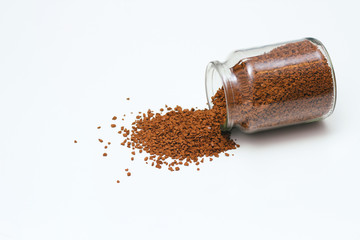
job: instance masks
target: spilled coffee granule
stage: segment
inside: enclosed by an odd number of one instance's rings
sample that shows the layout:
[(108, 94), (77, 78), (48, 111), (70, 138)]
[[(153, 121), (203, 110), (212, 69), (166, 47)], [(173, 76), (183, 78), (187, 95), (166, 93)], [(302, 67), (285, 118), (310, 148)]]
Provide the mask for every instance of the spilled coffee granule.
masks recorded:
[(74, 140), (74, 143), (77, 143), (77, 140)]
[[(184, 109), (177, 105), (174, 109), (166, 107), (168, 111), (162, 115), (161, 113), (155, 113), (149, 109), (146, 113), (137, 115), (135, 120), (132, 124), (131, 130), (121, 127), (120, 133), (124, 132), (123, 137), (127, 138), (120, 144), (124, 146), (127, 141), (127, 148), (138, 149), (140, 154), (143, 150), (151, 156), (145, 157), (143, 161), (152, 161), (151, 165), (160, 169), (165, 165), (171, 171), (175, 170), (172, 167), (176, 165), (175, 171), (180, 171), (179, 165), (188, 166), (192, 163), (200, 162), (199, 158), (212, 156), (219, 157), (219, 154), (229, 150), (234, 149), (239, 146), (230, 138), (230, 132), (222, 132), (220, 126), (226, 121), (226, 104), (224, 90), (220, 88), (212, 99), (213, 105), (212, 109), (195, 110), (194, 108), (190, 109)], [(130, 153), (135, 156), (135, 150)], [(163, 107), (159, 112), (164, 112)], [(202, 158), (201, 162), (205, 162)]]
[[(166, 105), (160, 109), (160, 113), (154, 113), (151, 109), (145, 113), (139, 112), (129, 130), (124, 126), (120, 126), (120, 129), (116, 129), (116, 133), (120, 135), (123, 139), (119, 144), (131, 149), (131, 161), (135, 161), (136, 152), (148, 155), (141, 158), (145, 163), (158, 169), (167, 168), (170, 172), (179, 171), (181, 166), (188, 167), (186, 166), (195, 165), (197, 171), (200, 171), (199, 165), (203, 163), (206, 157), (211, 161), (222, 153), (240, 147), (230, 137), (230, 132), (221, 132), (221, 125), (225, 123), (227, 111), (226, 107), (225, 94), (223, 89), (219, 89), (214, 97), (212, 96), (213, 108), (200, 110), (192, 108), (190, 109), (184, 109), (179, 106), (172, 108)], [(127, 176), (132, 176), (127, 167), (125, 170)], [(107, 157), (108, 153), (103, 153), (103, 157)], [(105, 141), (101, 139), (98, 139), (101, 144)], [(227, 157), (230, 154), (225, 153)], [(108, 141), (108, 145), (112, 144)]]

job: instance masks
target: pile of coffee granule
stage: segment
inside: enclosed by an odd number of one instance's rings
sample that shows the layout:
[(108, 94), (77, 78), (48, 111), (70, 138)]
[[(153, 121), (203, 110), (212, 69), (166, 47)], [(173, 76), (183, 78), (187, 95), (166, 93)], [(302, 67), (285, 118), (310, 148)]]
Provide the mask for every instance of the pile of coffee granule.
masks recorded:
[(193, 109), (184, 109), (179, 106), (172, 108), (165, 105), (167, 112), (164, 109), (160, 109), (160, 113), (155, 113), (151, 110), (136, 116), (136, 120), (132, 124), (131, 131), (122, 126), (118, 132), (125, 138), (121, 145), (132, 149), (132, 155), (136, 155), (134, 150), (144, 151), (150, 155), (144, 157), (144, 161), (160, 169), (165, 165), (170, 171), (176, 171), (180, 170), (179, 165), (189, 166), (191, 164), (199, 165), (204, 162), (204, 157), (219, 157), (220, 153), (239, 147), (230, 137), (230, 133), (221, 131), (221, 125), (225, 123), (227, 110), (226, 109), (225, 93), (223, 89), (219, 89), (216, 94), (212, 98), (213, 108), (200, 110)]

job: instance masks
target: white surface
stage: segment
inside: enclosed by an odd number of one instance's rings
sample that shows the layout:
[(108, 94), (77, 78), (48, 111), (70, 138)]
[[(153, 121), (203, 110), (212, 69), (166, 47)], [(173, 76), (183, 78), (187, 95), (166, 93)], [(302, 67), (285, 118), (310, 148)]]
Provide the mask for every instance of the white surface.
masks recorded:
[[(0, 239), (53, 239), (272, 239), (360, 239), (360, 186), (359, 88), (359, 1), (198, 1), (76, 1), (0, 1), (0, 149)], [(323, 122), (247, 136), (235, 131), (234, 135), (242, 147), (234, 152), (236, 157), (218, 159), (202, 165), (200, 173), (190, 167), (174, 173), (149, 167), (138, 156), (134, 163), (130, 161), (130, 150), (119, 147), (120, 138), (108, 127), (113, 115), (159, 108), (164, 104), (205, 107), (204, 73), (207, 63), (212, 60), (224, 60), (232, 50), (296, 39), (310, 36), (320, 39), (327, 47), (334, 64), (338, 89), (338, 100), (334, 114)], [(103, 146), (96, 141), (98, 137), (112, 141), (107, 159), (102, 158)], [(128, 166), (133, 175), (127, 178), (124, 171)], [(100, 130), (95, 129), (99, 125), (104, 127)]]

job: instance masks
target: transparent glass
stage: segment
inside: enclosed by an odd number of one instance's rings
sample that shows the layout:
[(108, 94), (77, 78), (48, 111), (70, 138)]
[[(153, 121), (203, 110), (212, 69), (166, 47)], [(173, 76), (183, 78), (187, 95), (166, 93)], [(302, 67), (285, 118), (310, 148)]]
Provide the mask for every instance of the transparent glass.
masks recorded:
[(226, 131), (236, 126), (244, 132), (249, 133), (291, 125), (316, 121), (328, 117), (334, 111), (336, 100), (336, 86), (334, 70), (329, 55), (324, 46), (320, 41), (313, 38), (307, 38), (298, 40), (249, 49), (234, 51), (225, 62), (213, 61), (207, 65), (205, 83), (208, 102), (210, 109), (212, 105), (211, 98), (220, 88), (224, 90), (226, 98), (227, 114), (226, 123), (222, 126)]

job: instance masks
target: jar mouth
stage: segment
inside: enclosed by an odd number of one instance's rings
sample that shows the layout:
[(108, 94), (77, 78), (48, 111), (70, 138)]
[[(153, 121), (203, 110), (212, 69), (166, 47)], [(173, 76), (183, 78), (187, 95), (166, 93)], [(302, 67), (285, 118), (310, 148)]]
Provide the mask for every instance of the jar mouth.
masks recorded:
[(224, 131), (229, 131), (233, 126), (233, 124), (228, 120), (232, 119), (230, 118), (229, 105), (228, 106), (229, 101), (228, 90), (228, 86), (227, 82), (229, 82), (229, 77), (227, 73), (231, 70), (225, 68), (221, 62), (217, 61), (213, 61), (208, 64), (206, 69), (205, 80), (205, 87), (208, 105), (209, 109), (213, 108), (212, 98), (220, 88), (224, 88), (226, 103), (226, 108), (227, 114), (225, 123), (221, 125), (221, 130)]

